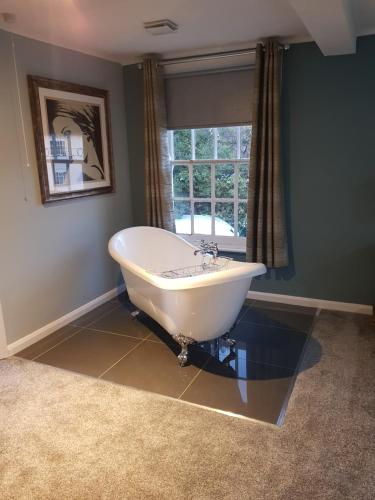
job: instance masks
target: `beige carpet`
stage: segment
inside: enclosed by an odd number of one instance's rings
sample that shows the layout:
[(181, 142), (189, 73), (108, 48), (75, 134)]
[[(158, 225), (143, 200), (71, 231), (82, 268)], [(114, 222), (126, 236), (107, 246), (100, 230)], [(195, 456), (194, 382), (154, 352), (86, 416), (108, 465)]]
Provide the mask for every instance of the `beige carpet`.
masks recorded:
[(305, 367), (310, 367), (300, 373), (289, 404), (284, 425), (281, 429), (256, 422), (230, 417), (151, 394), (89, 378), (17, 358), (0, 361), (0, 499), (226, 499), (373, 499), (375, 495), (375, 400), (375, 334), (370, 320), (364, 317), (324, 312), (312, 332), (316, 342), (311, 342), (306, 354)]

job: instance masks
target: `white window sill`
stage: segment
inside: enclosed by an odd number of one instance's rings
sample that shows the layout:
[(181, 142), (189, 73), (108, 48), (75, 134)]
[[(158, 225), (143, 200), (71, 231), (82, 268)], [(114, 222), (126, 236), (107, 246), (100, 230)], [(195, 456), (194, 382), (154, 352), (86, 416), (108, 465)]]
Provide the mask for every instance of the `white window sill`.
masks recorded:
[(219, 245), (219, 251), (222, 251), (231, 253), (235, 253), (246, 254), (246, 249), (241, 247), (242, 248), (230, 247), (224, 247)]
[(191, 244), (199, 247), (200, 240), (204, 239), (206, 241), (214, 241), (218, 243), (219, 251), (231, 252), (236, 253), (246, 253), (246, 238), (222, 236), (208, 235), (192, 234), (183, 234), (177, 233), (177, 235), (181, 237), (187, 241)]

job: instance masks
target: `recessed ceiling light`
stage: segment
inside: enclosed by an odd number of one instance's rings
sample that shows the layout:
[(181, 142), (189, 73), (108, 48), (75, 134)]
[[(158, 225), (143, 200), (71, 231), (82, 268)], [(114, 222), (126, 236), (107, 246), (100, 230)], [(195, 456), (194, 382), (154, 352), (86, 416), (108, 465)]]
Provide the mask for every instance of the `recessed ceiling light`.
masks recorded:
[(168, 19), (162, 19), (164, 20), (160, 20), (148, 22), (144, 22), (144, 27), (146, 31), (155, 36), (160, 35), (168, 34), (177, 31), (178, 27), (178, 25), (172, 21)]

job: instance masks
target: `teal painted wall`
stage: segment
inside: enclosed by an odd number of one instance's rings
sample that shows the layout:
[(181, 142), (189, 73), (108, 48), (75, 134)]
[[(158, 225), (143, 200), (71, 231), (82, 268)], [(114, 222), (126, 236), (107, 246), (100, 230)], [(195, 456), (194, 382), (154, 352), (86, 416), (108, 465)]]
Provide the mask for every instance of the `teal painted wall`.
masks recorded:
[(375, 303), (375, 129), (374, 125), (375, 109), (375, 37), (365, 37), (358, 40), (358, 50), (356, 55), (324, 57), (314, 43), (293, 45), (285, 55), (283, 101), (283, 150), (288, 222), (290, 237), (291, 265), (283, 272), (270, 272), (265, 278), (256, 280), (253, 286), (255, 290), (342, 301), (371, 304)]
[[(375, 36), (359, 38), (357, 55), (324, 57), (314, 43), (292, 45), (285, 55), (283, 78), (282, 143), (291, 262), (287, 269), (272, 271), (252, 284), (252, 290), (367, 304), (375, 304)], [(130, 170), (132, 178), (133, 208), (136, 224), (144, 223), (143, 166), (143, 141), (142, 74), (135, 66), (124, 67), (127, 118)]]

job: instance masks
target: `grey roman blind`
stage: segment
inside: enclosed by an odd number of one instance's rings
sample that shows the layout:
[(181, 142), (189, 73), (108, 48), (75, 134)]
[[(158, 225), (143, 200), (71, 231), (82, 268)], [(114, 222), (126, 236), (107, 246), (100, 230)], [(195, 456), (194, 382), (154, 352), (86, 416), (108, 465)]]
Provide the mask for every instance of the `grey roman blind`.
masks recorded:
[(167, 125), (169, 129), (193, 128), (237, 125), (251, 122), (251, 104), (254, 72), (251, 68), (241, 70), (203, 74), (171, 76), (165, 79), (167, 115)]

